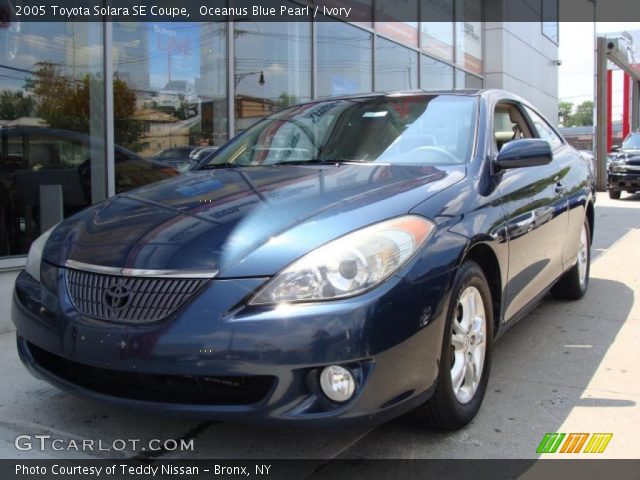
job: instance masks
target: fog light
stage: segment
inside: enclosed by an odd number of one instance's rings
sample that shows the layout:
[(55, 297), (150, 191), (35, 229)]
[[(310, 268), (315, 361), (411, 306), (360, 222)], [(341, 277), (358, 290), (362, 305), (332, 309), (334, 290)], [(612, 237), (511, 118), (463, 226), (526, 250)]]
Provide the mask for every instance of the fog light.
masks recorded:
[(330, 366), (323, 369), (320, 376), (320, 385), (323, 392), (332, 401), (341, 403), (349, 400), (355, 392), (356, 382), (354, 377), (350, 371), (340, 366)]

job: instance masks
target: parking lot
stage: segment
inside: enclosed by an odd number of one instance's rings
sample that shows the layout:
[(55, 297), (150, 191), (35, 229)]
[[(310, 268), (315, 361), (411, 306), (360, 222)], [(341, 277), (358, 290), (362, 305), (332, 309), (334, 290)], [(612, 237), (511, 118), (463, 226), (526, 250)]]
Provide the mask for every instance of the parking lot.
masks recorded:
[[(479, 415), (468, 427), (458, 432), (446, 434), (420, 430), (403, 417), (377, 428), (334, 431), (280, 429), (142, 415), (93, 403), (70, 396), (30, 376), (20, 363), (15, 350), (15, 338), (8, 319), (13, 273), (0, 274), (0, 358), (2, 385), (0, 389), (0, 458), (115, 457), (152, 456), (156, 458), (393, 458), (535, 458), (537, 446), (546, 432), (612, 432), (613, 437), (602, 458), (640, 458), (640, 407), (640, 300), (635, 299), (640, 292), (640, 196), (623, 196), (623, 200), (613, 201), (600, 194), (596, 205), (596, 223), (590, 288), (586, 298), (577, 302), (559, 302), (549, 298), (530, 315), (507, 332), (496, 345), (488, 392)], [(20, 434), (46, 434), (65, 439), (101, 439), (110, 445), (114, 438), (135, 439), (193, 439), (194, 451), (135, 452), (130, 450), (86, 453), (47, 451), (18, 451), (13, 439)]]

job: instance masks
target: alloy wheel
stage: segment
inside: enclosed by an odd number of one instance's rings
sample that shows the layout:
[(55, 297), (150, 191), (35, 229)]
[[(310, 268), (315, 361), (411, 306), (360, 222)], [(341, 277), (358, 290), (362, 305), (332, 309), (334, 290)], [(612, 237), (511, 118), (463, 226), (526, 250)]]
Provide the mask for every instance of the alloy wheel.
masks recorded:
[(583, 225), (580, 238), (580, 242), (578, 252), (578, 270), (580, 286), (584, 286), (586, 281), (588, 262), (588, 251), (589, 245), (587, 235), (587, 228)]
[(483, 371), (486, 348), (486, 319), (484, 303), (479, 290), (475, 287), (469, 286), (460, 295), (454, 317), (452, 321), (451, 342), (451, 378), (454, 395), (459, 402), (464, 404), (470, 402), (479, 386)]

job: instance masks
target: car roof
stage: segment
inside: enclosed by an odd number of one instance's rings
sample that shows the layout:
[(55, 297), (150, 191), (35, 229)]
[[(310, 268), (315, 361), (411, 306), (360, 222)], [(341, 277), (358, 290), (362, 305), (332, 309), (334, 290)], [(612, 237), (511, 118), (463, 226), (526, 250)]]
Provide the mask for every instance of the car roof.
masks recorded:
[(355, 99), (378, 98), (388, 97), (390, 98), (406, 96), (420, 96), (443, 95), (477, 96), (486, 90), (472, 89), (440, 89), (436, 90), (416, 89), (411, 89), (409, 90), (402, 90), (379, 92), (352, 94), (324, 97), (301, 103), (314, 103), (346, 99)]
[(406, 90), (389, 91), (336, 96), (326, 97), (316, 99), (306, 102), (302, 102), (299, 104), (311, 104), (339, 100), (377, 98), (397, 98), (413, 96), (426, 96), (443, 95), (464, 96), (489, 97), (499, 99), (508, 99), (521, 102), (526, 105), (531, 105), (520, 97), (510, 92), (499, 89), (412, 89)]
[[(76, 141), (92, 145), (102, 146), (104, 142), (102, 138), (88, 135), (84, 133), (69, 130), (59, 129), (43, 126), (11, 126), (0, 128), (0, 135), (7, 135), (11, 136), (24, 135), (40, 135), (60, 138), (69, 141)], [(115, 144), (114, 149), (128, 155), (135, 156), (141, 158), (138, 154), (122, 146)]]

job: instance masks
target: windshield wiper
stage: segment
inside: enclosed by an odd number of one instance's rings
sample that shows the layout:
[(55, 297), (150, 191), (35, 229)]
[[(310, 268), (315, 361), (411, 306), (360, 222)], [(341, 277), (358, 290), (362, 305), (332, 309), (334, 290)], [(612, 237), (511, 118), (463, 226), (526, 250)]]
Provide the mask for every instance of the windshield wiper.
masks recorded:
[(264, 167), (288, 165), (332, 165), (348, 163), (371, 163), (370, 161), (364, 160), (333, 159), (316, 159), (302, 160), (279, 161), (267, 164), (252, 164), (240, 165), (228, 162), (219, 164), (209, 164), (202, 167), (198, 170), (221, 169), (225, 168), (252, 167)]
[(280, 161), (269, 164), (264, 166), (283, 165), (303, 165), (308, 164), (312, 165), (325, 164), (330, 164), (334, 163), (333, 161), (318, 159), (311, 159), (307, 160), (300, 160)]
[(209, 164), (202, 167), (197, 170), (225, 169), (223, 168), (236, 168), (239, 166), (238, 165), (228, 162), (224, 162), (226, 163), (214, 164)]
[(348, 159), (312, 159), (308, 160), (302, 160), (286, 161), (276, 162), (269, 165), (303, 165), (307, 164), (312, 165), (338, 165), (342, 164), (363, 163), (374, 163), (370, 160)]

